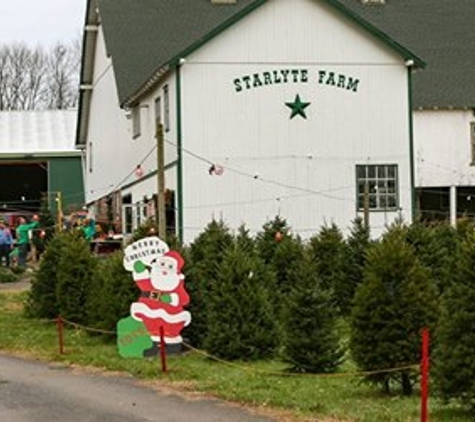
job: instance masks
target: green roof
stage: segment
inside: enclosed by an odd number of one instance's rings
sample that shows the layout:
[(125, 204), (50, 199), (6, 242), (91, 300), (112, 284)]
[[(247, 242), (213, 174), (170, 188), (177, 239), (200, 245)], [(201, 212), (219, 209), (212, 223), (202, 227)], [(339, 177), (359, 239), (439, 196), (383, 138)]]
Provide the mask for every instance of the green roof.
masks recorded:
[(473, 27), (475, 12), (475, 0), (387, 0), (385, 5), (363, 5), (360, 0), (337, 0), (342, 4), (424, 59), (426, 67), (423, 71), (415, 73), (413, 79), (414, 87), (413, 92), (414, 106), (424, 108), (473, 108), (475, 104), (475, 73), (473, 69), (475, 62), (475, 31)]
[[(146, 91), (149, 83), (167, 71), (180, 57), (184, 57), (233, 23), (269, 0), (237, 0), (236, 4), (217, 5), (208, 0), (98, 0), (99, 9), (108, 53), (112, 57), (116, 78), (120, 104), (129, 105), (142, 93)], [(387, 0), (388, 5), (376, 7), (361, 6), (360, 0), (319, 0), (325, 2), (375, 36), (405, 59), (412, 59), (416, 66), (422, 67), (425, 63), (419, 59), (419, 55), (426, 60), (433, 59), (434, 54), (426, 56), (427, 50), (423, 48), (413, 49), (414, 43), (405, 42), (419, 38), (414, 35), (410, 38), (405, 21), (408, 13), (400, 4), (409, 5), (413, 3), (427, 4), (432, 0)], [(417, 91), (427, 87), (419, 82), (424, 79), (425, 71), (416, 75), (416, 105), (420, 104), (420, 98), (426, 98), (426, 94)], [(474, 0), (434, 0), (435, 4), (464, 3), (475, 2)], [(421, 15), (422, 8), (410, 22), (417, 20), (425, 22), (425, 14)], [(419, 27), (422, 32), (431, 25), (424, 24)], [(434, 87), (428, 84), (432, 91)]]
[(206, 41), (213, 33), (217, 32), (260, 5), (267, 0), (238, 0), (236, 4), (216, 5), (209, 0), (99, 0), (99, 8), (108, 54), (111, 55), (115, 71), (120, 103), (124, 104), (146, 84), (161, 69), (171, 64), (188, 50)]

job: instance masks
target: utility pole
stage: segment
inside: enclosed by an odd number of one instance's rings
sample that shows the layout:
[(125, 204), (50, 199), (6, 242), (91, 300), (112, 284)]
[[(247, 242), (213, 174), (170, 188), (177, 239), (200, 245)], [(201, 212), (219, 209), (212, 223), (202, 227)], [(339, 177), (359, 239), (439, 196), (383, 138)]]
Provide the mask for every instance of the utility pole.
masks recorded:
[(166, 224), (165, 201), (165, 180), (164, 157), (164, 142), (163, 125), (158, 121), (156, 134), (157, 144), (157, 212), (158, 234), (160, 238), (165, 241), (166, 239)]
[(62, 192), (58, 191), (57, 193), (56, 191), (57, 212), (57, 231), (60, 232), (62, 231), (63, 215), (62, 206), (63, 208), (62, 201)]

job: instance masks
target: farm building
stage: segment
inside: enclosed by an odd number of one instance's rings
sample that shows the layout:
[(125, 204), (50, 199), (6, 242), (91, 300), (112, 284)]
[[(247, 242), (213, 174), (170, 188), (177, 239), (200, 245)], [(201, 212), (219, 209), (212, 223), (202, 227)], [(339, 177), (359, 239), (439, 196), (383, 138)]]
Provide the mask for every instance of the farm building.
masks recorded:
[[(89, 0), (85, 22), (76, 146), (85, 149), (86, 202), (95, 214), (107, 213), (111, 222), (120, 224), (125, 233), (156, 214), (155, 197), (162, 181), (167, 195), (167, 227), (187, 243), (197, 236), (211, 219), (221, 219), (233, 229), (244, 223), (253, 233), (277, 215), (286, 219), (295, 233), (308, 238), (324, 224), (336, 223), (345, 233), (356, 216), (365, 216), (375, 237), (397, 218), (410, 222), (419, 216), (452, 219), (472, 213), (473, 172), (475, 81), (467, 71), (473, 60), (475, 36), (465, 30), (475, 9), (474, 2), (439, 0), (436, 7), (430, 0), (238, 0), (234, 1), (212, 0)], [(157, 134), (157, 127), (163, 128), (163, 137)]]
[(84, 204), (84, 191), (81, 152), (76, 149), (74, 137), (78, 110), (46, 110), (42, 111), (0, 111), (0, 213), (14, 224), (16, 215), (29, 215), (39, 212), (43, 201), (47, 202), (54, 213), (56, 213), (59, 198), (64, 213), (82, 208)]

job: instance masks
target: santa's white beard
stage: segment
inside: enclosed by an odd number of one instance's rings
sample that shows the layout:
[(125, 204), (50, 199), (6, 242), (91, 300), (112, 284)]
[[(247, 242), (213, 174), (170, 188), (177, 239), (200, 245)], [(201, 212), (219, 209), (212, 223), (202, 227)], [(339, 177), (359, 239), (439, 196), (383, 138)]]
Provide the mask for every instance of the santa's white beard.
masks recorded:
[(158, 290), (165, 291), (172, 291), (176, 289), (180, 281), (179, 275), (173, 273), (169, 273), (165, 276), (161, 270), (154, 271), (152, 268), (151, 273), (151, 283), (154, 288)]

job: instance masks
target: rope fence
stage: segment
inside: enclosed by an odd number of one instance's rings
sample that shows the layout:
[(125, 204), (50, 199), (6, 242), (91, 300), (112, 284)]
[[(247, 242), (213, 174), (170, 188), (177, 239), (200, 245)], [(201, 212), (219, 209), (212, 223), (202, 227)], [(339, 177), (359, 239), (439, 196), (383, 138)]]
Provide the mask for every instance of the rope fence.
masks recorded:
[[(247, 373), (254, 373), (274, 376), (295, 377), (340, 378), (363, 377), (382, 374), (387, 374), (405, 371), (416, 371), (420, 372), (421, 378), (421, 422), (428, 422), (428, 398), (429, 358), (429, 329), (424, 329), (422, 333), (421, 362), (417, 364), (410, 364), (389, 368), (366, 371), (355, 371), (331, 373), (296, 373), (273, 370), (261, 369), (229, 361), (218, 357), (203, 350), (194, 347), (186, 342), (182, 342), (184, 349), (192, 352), (227, 366), (241, 370)], [(56, 323), (58, 342), (58, 350), (60, 355), (65, 355), (65, 342), (64, 329), (66, 325), (75, 329), (96, 334), (113, 335), (117, 335), (117, 330), (110, 330), (100, 329), (83, 325), (58, 316), (56, 319), (30, 320), (18, 324), (7, 322), (5, 326), (11, 327), (25, 327), (26, 323), (30, 327), (35, 324), (41, 326)], [(163, 327), (161, 327), (159, 334), (161, 339), (160, 344), (159, 354), (161, 362), (161, 369), (163, 373), (167, 373), (167, 355)], [(0, 321), (0, 328), (5, 324)]]

